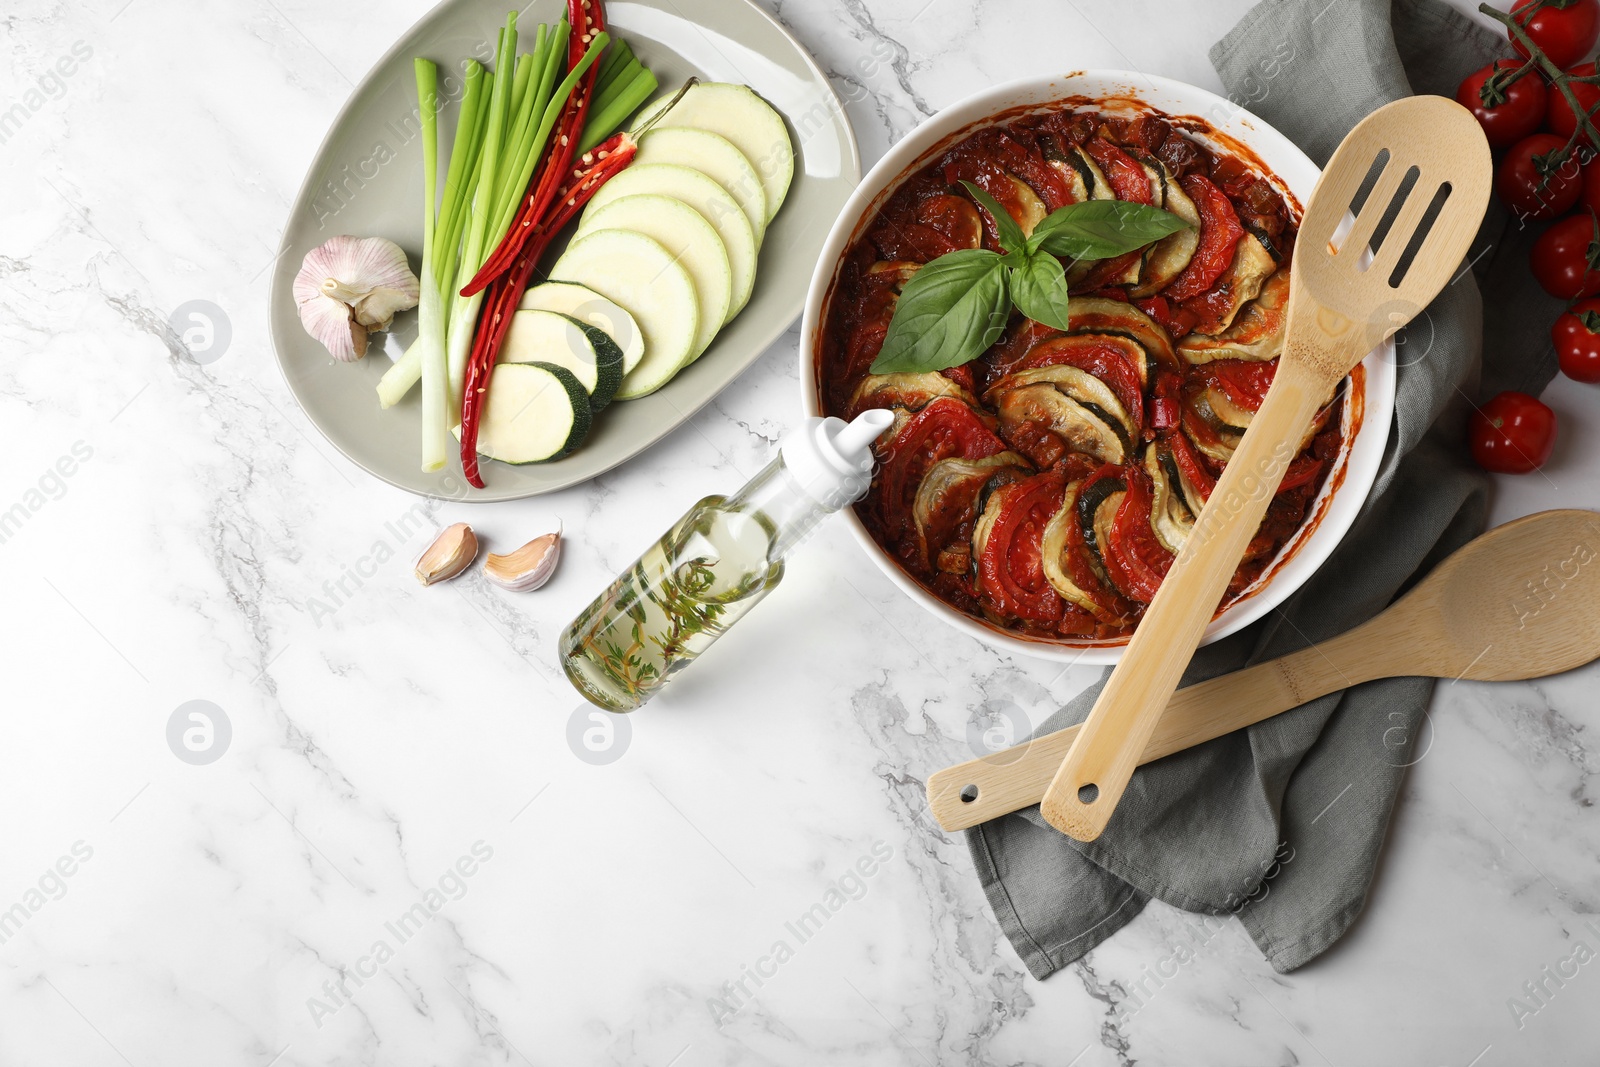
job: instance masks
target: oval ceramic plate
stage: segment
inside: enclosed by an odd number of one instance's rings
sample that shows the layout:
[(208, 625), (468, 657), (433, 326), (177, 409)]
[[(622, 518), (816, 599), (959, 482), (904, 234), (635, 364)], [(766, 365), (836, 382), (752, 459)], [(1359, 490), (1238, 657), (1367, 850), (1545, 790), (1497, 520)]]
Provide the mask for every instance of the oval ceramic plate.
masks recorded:
[[(905, 177), (937, 156), (952, 142), (1015, 108), (1042, 109), (1079, 97), (1099, 102), (1108, 111), (1149, 107), (1172, 116), (1202, 118), (1212, 134), (1231, 140), (1261, 161), (1274, 181), (1303, 206), (1321, 173), (1300, 149), (1257, 117), (1210, 92), (1166, 78), (1132, 72), (1091, 70), (1022, 80), (988, 89), (942, 110), (896, 144), (875, 165), (839, 217), (819, 257), (803, 318), (799, 355), (805, 414), (821, 414), (816, 362), (817, 334), (844, 250)], [(1216, 616), (1205, 632), (1202, 645), (1237, 631), (1283, 603), (1326, 560), (1354, 520), (1376, 478), (1388, 436), (1397, 381), (1393, 341), (1387, 341), (1366, 358), (1343, 407), (1345, 442), (1310, 511), (1311, 518), (1291, 537), (1257, 581)], [(845, 512), (852, 533), (887, 576), (922, 606), (946, 622), (997, 648), (1074, 663), (1107, 664), (1116, 662), (1129, 638), (1044, 640), (1025, 637), (960, 612), (933, 595), (878, 546), (850, 508)]]
[[(749, 85), (784, 116), (797, 152), (794, 178), (783, 207), (766, 232), (752, 299), (695, 363), (650, 397), (614, 404), (600, 414), (584, 446), (565, 459), (545, 464), (514, 466), (484, 461), (485, 490), (465, 490), (466, 499), (493, 501), (525, 497), (566, 487), (601, 474), (634, 456), (677, 427), (748, 367), (798, 317), (823, 240), (861, 176), (856, 142), (842, 106), (814, 61), (776, 21), (747, 0), (646, 0), (606, 4), (609, 26), (657, 76), (663, 94), (675, 90), (690, 76)], [(320, 148), (287, 222), (273, 281), (269, 319), (276, 353), (291, 390), (317, 428), (348, 458), (384, 481), (419, 494), (462, 498), (464, 486), (456, 459), (431, 475), (420, 472), (420, 388), (390, 410), (380, 410), (375, 391), (378, 378), (415, 335), (415, 312), (406, 312), (363, 361), (339, 365), (302, 329), (290, 290), (304, 253), (334, 235), (383, 236), (399, 242), (420, 270), (423, 182), (412, 59), (420, 55), (439, 62), (441, 82), (469, 57), (492, 61), (494, 35), (513, 0), (448, 0), (423, 18), (391, 49), (353, 93)], [(535, 0), (518, 15), (527, 42), (536, 23), (557, 21), (565, 7), (558, 0)], [(440, 121), (441, 146), (453, 135), (454, 107)], [(552, 263), (565, 241), (559, 241), (542, 262)]]

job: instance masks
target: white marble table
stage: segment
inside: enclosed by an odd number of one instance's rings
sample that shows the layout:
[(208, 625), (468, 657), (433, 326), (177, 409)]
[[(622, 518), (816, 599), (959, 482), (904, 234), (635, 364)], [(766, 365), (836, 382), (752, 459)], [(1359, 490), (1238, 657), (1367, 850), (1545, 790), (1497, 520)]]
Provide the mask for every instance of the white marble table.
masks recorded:
[[(1534, 685), (1441, 686), (1366, 914), (1343, 944), (1298, 974), (1277, 977), (1232, 923), (1135, 1013), (1113, 1021), (1134, 982), (1194, 920), (1159, 904), (1070, 972), (1036, 983), (996, 931), (960, 841), (931, 828), (920, 798), (926, 774), (966, 755), (965, 722), (983, 700), (1009, 700), (1041, 717), (1093, 675), (997, 653), (936, 623), (901, 596), (837, 527), (811, 541), (779, 591), (619, 737), (606, 766), (576, 758), (568, 729), (577, 700), (552, 666), (557, 630), (687, 502), (740, 484), (799, 413), (792, 332), (700, 416), (642, 459), (577, 490), (496, 507), (447, 506), (405, 531), (416, 500), (364, 476), (323, 441), (291, 402), (265, 339), (266, 270), (305, 164), (352, 84), (427, 4), (339, 5), (297, 0), (105, 0), (80, 6), (12, 0), (0, 25), (8, 53), (0, 106), (14, 110), (0, 153), (1, 512), (23, 506), (0, 545), (6, 685), (0, 793), (0, 1062), (7, 1065), (636, 1064), (1570, 1063), (1594, 1054), (1600, 964), (1570, 962), (1600, 945), (1593, 782), (1600, 760), (1589, 733), (1600, 668)], [(982, 85), (1031, 71), (1128, 65), (1216, 87), (1204, 51), (1248, 6), (1121, 0), (766, 0), (835, 76), (869, 163), (920, 119)], [(463, 518), (512, 542), (565, 522), (567, 550), (555, 582), (519, 597), (471, 581), (423, 591), (403, 566), (438, 526)], [(1562, 382), (1549, 393), (1568, 429), (1546, 474), (1496, 483), (1495, 519), (1600, 499), (1600, 394)], [(163, 342), (167, 314), (189, 299), (220, 305), (233, 335), (224, 356), (202, 367)], [(220, 759), (195, 767), (168, 749), (169, 718), (195, 699), (220, 708), (232, 732)], [(871, 871), (804, 941), (789, 927), (865, 857)], [(1518, 1020), (1507, 1002), (1541, 979), (1551, 993)]]

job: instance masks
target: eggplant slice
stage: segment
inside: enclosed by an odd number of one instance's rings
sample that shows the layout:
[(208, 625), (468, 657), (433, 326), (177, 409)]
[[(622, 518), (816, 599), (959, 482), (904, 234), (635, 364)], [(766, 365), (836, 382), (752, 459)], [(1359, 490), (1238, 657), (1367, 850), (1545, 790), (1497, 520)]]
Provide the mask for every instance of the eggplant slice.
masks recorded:
[(1178, 352), (1188, 363), (1197, 365), (1223, 359), (1237, 359), (1262, 362), (1275, 358), (1281, 353), (1287, 318), (1287, 302), (1290, 285), (1290, 268), (1285, 264), (1264, 282), (1256, 298), (1240, 309), (1230, 326), (1219, 335), (1190, 334), (1179, 343)]

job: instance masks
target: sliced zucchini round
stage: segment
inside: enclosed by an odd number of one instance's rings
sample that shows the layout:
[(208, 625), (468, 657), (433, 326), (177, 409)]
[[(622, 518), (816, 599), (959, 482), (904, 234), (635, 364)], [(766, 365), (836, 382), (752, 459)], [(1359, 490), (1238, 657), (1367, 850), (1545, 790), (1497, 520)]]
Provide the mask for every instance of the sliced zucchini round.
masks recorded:
[(623, 376), (621, 351), (606, 333), (569, 316), (543, 310), (520, 310), (514, 313), (499, 359), (505, 363), (547, 363), (566, 368), (586, 390), (592, 408), (598, 412), (612, 400)]
[(516, 465), (554, 460), (569, 454), (582, 443), (590, 429), (592, 417), (587, 391), (569, 369), (549, 363), (499, 363), (490, 374), (488, 400), (481, 416), (477, 441), (477, 453), (489, 458)]
[[(786, 125), (780, 114), (747, 86), (727, 83), (700, 83), (690, 88), (652, 128), (671, 127), (690, 127), (718, 134), (733, 143), (755, 168), (761, 178), (766, 204), (766, 218), (770, 222), (783, 203), (793, 176), (794, 152)], [(670, 96), (644, 109), (630, 129), (637, 131), (653, 120), (671, 101)]]
[(622, 371), (625, 375), (636, 366), (643, 357), (644, 345), (642, 334), (630, 313), (619, 305), (589, 288), (576, 283), (551, 281), (535, 285), (526, 291), (520, 303), (520, 309), (550, 311), (570, 316), (603, 331), (622, 352)]
[(1159, 240), (1146, 251), (1140, 284), (1129, 291), (1131, 297), (1138, 298), (1154, 295), (1178, 277), (1189, 264), (1198, 247), (1201, 221), (1198, 209), (1176, 181), (1166, 181), (1167, 173), (1163, 165), (1161, 173), (1165, 189), (1165, 208), (1190, 225)]
[(596, 230), (573, 241), (549, 271), (552, 278), (584, 285), (631, 312), (645, 343), (641, 361), (624, 376), (615, 398), (629, 399), (648, 394), (661, 387), (692, 359), (699, 321), (698, 296), (687, 272), (662, 245), (640, 234), (622, 230)]
[(650, 194), (639, 194), (613, 200), (597, 211), (585, 214), (576, 232), (578, 236), (604, 229), (624, 230), (645, 235), (659, 243), (684, 267), (693, 282), (699, 301), (698, 327), (694, 345), (694, 358), (698, 357), (709, 345), (722, 325), (730, 316), (732, 280), (725, 246), (709, 223), (692, 208), (672, 197)]
[(763, 239), (767, 225), (766, 198), (759, 175), (744, 154), (729, 139), (710, 131), (685, 127), (661, 127), (652, 129), (641, 138), (633, 166), (659, 163), (689, 167), (705, 174), (723, 188), (740, 206), (751, 225), (758, 247)]
[(585, 210), (584, 221), (610, 203), (628, 196), (647, 194), (667, 196), (685, 203), (708, 221), (724, 244), (732, 277), (732, 290), (729, 318), (743, 308), (753, 289), (757, 258), (757, 244), (748, 220), (736, 201), (714, 181), (698, 170), (670, 164), (633, 164), (600, 187)]

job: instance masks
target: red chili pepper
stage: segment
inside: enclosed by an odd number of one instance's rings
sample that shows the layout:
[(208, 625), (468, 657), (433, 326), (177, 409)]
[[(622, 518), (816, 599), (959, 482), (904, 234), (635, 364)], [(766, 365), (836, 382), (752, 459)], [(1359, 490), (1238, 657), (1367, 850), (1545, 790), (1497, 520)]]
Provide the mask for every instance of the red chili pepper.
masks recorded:
[(542, 225), (532, 227), (532, 237), (513, 262), (509, 272), (494, 278), (483, 302), (464, 376), (461, 431), (461, 461), (465, 477), (473, 487), (484, 488), (478, 465), (476, 442), (482, 413), (487, 401), (488, 379), (504, 342), (512, 318), (541, 255), (561, 228), (576, 215), (604, 183), (631, 163), (639, 146), (627, 132), (619, 132), (591, 151), (594, 162), (575, 172), (572, 180), (561, 187), (554, 198), (556, 209)]
[[(522, 251), (528, 244), (548, 211), (570, 166), (580, 138), (599, 68), (599, 63), (593, 63), (575, 87), (552, 131), (546, 155), (517, 216), (495, 250), (461, 292), (461, 296), (472, 296), (512, 269)], [(568, 0), (568, 14), (572, 29), (569, 36), (568, 70), (581, 60), (594, 36), (604, 30), (603, 4), (598, 0)], [(597, 156), (599, 147), (585, 156)]]

